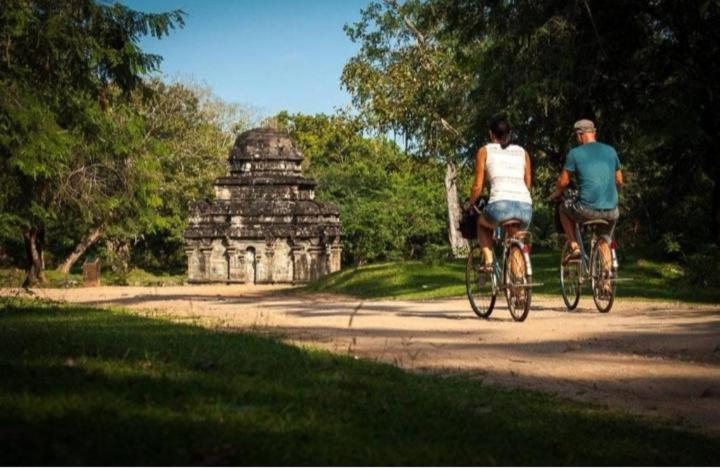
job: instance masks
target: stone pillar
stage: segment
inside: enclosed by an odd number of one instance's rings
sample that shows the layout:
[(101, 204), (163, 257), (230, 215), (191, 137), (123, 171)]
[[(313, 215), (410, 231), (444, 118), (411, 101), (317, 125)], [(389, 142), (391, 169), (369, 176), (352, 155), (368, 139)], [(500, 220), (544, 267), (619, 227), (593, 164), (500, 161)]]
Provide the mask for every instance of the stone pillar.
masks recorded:
[(193, 248), (186, 248), (185, 251), (187, 257), (188, 267), (188, 281), (195, 281), (201, 279), (200, 264), (198, 256), (197, 250)]
[(308, 268), (308, 275), (307, 279), (308, 281), (317, 279), (324, 274), (323, 270), (323, 266), (325, 262), (324, 255), (324, 247), (321, 245), (311, 245), (307, 250), (307, 254), (310, 260)]
[(266, 269), (264, 264), (263, 253), (256, 248), (255, 255), (255, 283), (258, 284), (265, 283), (266, 273)]
[(266, 244), (265, 254), (266, 258), (265, 263), (265, 269), (264, 282), (269, 283), (274, 283), (273, 273), (274, 250), (271, 244)]
[(228, 267), (228, 281), (232, 281), (236, 279), (235, 277), (237, 274), (237, 253), (235, 247), (226, 247), (226, 255)]
[(338, 271), (341, 269), (341, 261), (342, 245), (337, 240), (331, 244), (330, 249), (330, 267), (329, 271), (330, 273)]

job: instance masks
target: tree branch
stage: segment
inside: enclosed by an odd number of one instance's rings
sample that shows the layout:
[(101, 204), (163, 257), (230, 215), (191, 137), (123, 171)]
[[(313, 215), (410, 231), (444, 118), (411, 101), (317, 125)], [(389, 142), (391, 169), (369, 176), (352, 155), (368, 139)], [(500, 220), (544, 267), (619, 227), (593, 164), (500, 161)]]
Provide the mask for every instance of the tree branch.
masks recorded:
[[(395, 13), (403, 22), (412, 35), (414, 36), (421, 52), (421, 62), (424, 69), (430, 73), (433, 74), (433, 64), (429, 56), (429, 49), (426, 36), (418, 29), (412, 20), (400, 12), (400, 8), (396, 0), (383, 0), (386, 5), (395, 12)], [(457, 137), (461, 137), (461, 133), (443, 117), (438, 115), (436, 117), (443, 129)]]

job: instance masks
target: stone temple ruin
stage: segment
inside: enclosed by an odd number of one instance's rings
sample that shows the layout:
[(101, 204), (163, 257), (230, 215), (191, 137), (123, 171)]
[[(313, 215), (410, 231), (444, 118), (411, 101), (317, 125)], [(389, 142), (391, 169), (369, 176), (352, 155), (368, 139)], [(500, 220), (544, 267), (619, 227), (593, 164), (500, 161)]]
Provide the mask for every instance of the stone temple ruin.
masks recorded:
[(263, 128), (250, 130), (238, 136), (229, 157), (230, 176), (215, 179), (215, 202), (195, 202), (190, 205), (189, 225), (184, 234), (188, 261), (189, 282), (260, 283), (291, 283), (306, 282), (340, 269), (341, 253), (339, 212), (335, 206), (314, 200), (315, 181), (303, 176), (301, 164), (303, 157), (288, 134), (276, 130)]

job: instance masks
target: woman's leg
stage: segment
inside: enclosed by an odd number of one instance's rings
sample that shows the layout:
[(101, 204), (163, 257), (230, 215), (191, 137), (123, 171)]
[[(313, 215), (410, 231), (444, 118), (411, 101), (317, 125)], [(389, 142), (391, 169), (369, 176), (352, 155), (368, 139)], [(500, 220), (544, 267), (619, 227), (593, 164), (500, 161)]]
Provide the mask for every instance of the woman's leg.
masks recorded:
[(492, 242), (492, 234), (494, 227), (487, 222), (482, 216), (478, 216), (477, 229), (479, 245), (483, 253), (485, 265), (490, 265), (493, 263)]

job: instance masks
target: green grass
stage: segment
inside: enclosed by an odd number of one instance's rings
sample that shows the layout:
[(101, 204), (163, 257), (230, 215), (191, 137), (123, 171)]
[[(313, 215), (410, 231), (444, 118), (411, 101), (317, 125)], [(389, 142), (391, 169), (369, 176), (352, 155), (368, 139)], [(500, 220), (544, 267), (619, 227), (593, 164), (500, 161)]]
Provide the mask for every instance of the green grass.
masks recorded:
[[(310, 284), (306, 287), (306, 291), (344, 294), (366, 298), (430, 299), (465, 295), (465, 260), (449, 260), (438, 264), (430, 264), (418, 261), (375, 264), (356, 268), (349, 267)], [(684, 270), (677, 263), (652, 261), (634, 252), (621, 252), (620, 265), (620, 276), (631, 280), (618, 283), (617, 294), (618, 298), (637, 298), (716, 303), (720, 301), (720, 288), (690, 285), (685, 279)], [(535, 281), (544, 285), (533, 288), (533, 293), (560, 296), (559, 267), (559, 252), (535, 250), (531, 256)], [(590, 294), (589, 288), (584, 288), (583, 294)]]
[[(125, 274), (121, 274), (110, 271), (101, 271), (101, 285), (153, 286), (162, 286), (179, 285), (183, 284), (186, 279), (186, 275), (160, 274), (154, 274), (138, 268), (136, 268)], [(61, 274), (55, 270), (45, 270), (45, 274), (47, 281), (43, 286), (52, 288), (61, 287), (78, 287), (83, 285), (83, 275), (80, 273)], [(7, 268), (5, 269), (0, 269), (0, 287), (20, 287), (25, 277), (25, 271), (15, 268)]]
[(0, 460), (3, 465), (189, 465), (193, 464), (308, 465), (472, 465), (509, 464), (714, 465), (720, 463), (720, 440), (658, 420), (642, 419), (529, 391), (496, 388), (468, 378), (415, 374), (382, 364), (287, 346), (269, 337), (252, 334), (222, 332), (114, 311), (4, 300), (0, 305)]

